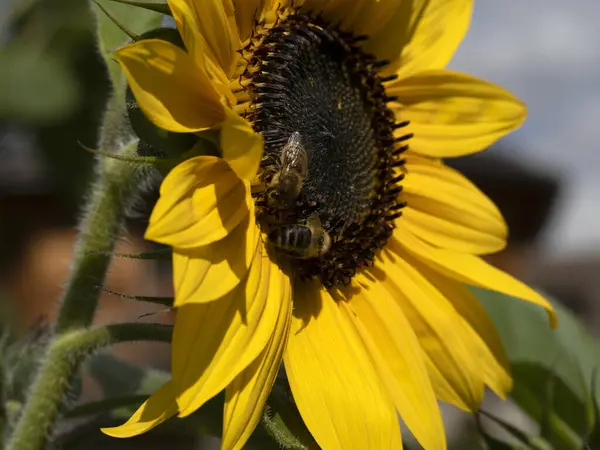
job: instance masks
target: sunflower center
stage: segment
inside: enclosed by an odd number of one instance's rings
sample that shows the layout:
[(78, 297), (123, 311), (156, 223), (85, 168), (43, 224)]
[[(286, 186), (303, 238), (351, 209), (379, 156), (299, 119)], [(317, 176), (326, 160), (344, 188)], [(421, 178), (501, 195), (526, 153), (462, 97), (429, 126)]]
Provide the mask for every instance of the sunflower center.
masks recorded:
[(250, 117), (256, 130), (265, 137), (265, 150), (260, 176), (265, 188), (256, 198), (258, 220), (273, 250), (300, 278), (319, 277), (324, 285), (329, 287), (342, 283), (347, 284), (359, 268), (370, 264), (377, 250), (387, 243), (402, 205), (398, 200), (401, 177), (395, 167), (402, 165), (400, 155), (406, 147), (401, 145), (409, 136), (394, 137), (394, 131), (407, 123), (396, 124), (394, 115), (385, 104), (392, 99), (387, 97), (378, 72), (385, 64), (359, 48), (361, 38), (337, 29), (320, 18), (302, 14), (290, 14), (252, 41), (246, 49), (253, 55), (246, 73), (253, 112)]

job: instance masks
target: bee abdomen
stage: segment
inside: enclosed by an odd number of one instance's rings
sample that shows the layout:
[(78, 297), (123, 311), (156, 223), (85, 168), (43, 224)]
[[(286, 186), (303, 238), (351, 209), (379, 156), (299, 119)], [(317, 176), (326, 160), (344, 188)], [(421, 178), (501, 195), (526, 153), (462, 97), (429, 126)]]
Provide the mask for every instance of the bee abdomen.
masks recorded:
[(312, 232), (308, 227), (296, 225), (285, 225), (277, 228), (271, 231), (268, 236), (269, 239), (273, 244), (282, 249), (290, 251), (296, 251), (308, 249), (310, 247), (312, 238)]

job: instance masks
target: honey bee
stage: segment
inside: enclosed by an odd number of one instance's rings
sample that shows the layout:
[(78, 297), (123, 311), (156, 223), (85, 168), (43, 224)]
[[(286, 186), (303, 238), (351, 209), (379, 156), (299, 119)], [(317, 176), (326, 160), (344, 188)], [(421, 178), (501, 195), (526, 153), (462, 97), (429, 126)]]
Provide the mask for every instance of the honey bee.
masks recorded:
[(271, 183), (271, 190), (268, 197), (271, 205), (279, 209), (287, 209), (293, 206), (300, 193), (304, 179), (305, 179), (308, 171), (308, 155), (306, 150), (302, 143), (300, 132), (293, 132), (285, 145), (281, 150), (279, 170), (273, 177)]
[(269, 242), (275, 247), (296, 258), (303, 259), (318, 257), (327, 253), (331, 247), (332, 241), (330, 235), (322, 226), (318, 216), (314, 216), (304, 222), (296, 224), (287, 224), (281, 225), (271, 230), (268, 235)]

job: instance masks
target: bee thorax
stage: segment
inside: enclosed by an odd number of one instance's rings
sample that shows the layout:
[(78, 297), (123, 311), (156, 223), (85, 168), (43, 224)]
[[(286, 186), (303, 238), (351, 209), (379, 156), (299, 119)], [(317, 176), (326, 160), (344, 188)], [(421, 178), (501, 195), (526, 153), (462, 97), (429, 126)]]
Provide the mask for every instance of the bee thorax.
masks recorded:
[(302, 178), (296, 172), (290, 171), (283, 171), (278, 173), (273, 177), (273, 181), (271, 185), (272, 189), (269, 198), (270, 203), (277, 208), (284, 209), (291, 208), (300, 194), (302, 186)]

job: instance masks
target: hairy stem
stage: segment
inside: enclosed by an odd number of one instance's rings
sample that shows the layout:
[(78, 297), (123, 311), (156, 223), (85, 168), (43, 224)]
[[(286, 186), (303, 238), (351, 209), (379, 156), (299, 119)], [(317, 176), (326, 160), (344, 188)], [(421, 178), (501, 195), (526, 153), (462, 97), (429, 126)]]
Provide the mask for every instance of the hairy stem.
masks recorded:
[[(71, 275), (62, 298), (54, 336), (49, 344), (28, 392), (28, 397), (6, 448), (12, 450), (37, 450), (43, 447), (47, 435), (51, 431), (71, 380), (83, 357), (96, 347), (107, 345), (122, 334), (132, 332), (108, 327), (88, 329), (97, 307), (100, 291), (94, 287), (103, 284), (110, 260), (108, 252), (112, 251), (123, 220), (124, 212), (138, 184), (138, 166), (111, 159), (99, 160), (97, 180), (90, 191), (90, 197), (80, 225), (80, 231), (74, 255)], [(112, 142), (122, 155), (136, 155), (137, 143), (125, 134), (127, 142)]]
[[(96, 309), (100, 292), (94, 287), (103, 283), (111, 257), (105, 252), (111, 252), (121, 226), (125, 207), (137, 185), (137, 167), (120, 161), (109, 159), (100, 164), (100, 175), (96, 184), (92, 189), (88, 207), (80, 224), (80, 231), (73, 261), (73, 269), (64, 294), (56, 326), (56, 333), (88, 326), (91, 322)], [(137, 142), (133, 142), (123, 148), (120, 153), (124, 155), (135, 155)]]
[(147, 323), (126, 323), (109, 325), (88, 329), (68, 331), (55, 337), (49, 345), (46, 356), (30, 391), (28, 399), (12, 436), (5, 450), (33, 450), (43, 448), (48, 434), (57, 416), (65, 394), (72, 377), (85, 357), (99, 348), (111, 345), (120, 342), (144, 340), (155, 340), (169, 342), (171, 337), (171, 326)]

